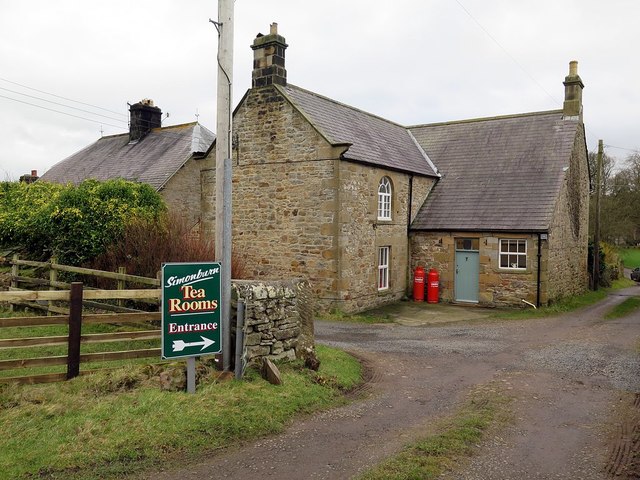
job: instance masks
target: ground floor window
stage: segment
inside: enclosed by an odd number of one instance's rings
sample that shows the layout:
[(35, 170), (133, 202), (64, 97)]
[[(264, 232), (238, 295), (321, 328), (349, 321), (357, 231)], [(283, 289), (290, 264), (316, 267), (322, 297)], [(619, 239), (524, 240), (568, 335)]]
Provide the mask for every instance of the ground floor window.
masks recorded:
[(378, 249), (378, 291), (387, 290), (389, 287), (389, 262), (390, 246), (383, 246)]
[(527, 243), (526, 239), (500, 239), (500, 268), (519, 270), (523, 270), (527, 268)]

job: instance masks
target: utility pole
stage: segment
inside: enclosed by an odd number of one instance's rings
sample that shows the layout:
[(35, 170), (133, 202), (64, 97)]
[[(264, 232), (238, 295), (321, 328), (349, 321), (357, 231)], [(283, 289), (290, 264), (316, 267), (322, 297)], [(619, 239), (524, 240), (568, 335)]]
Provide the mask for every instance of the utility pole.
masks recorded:
[(602, 174), (603, 152), (603, 140), (599, 140), (597, 157), (596, 172), (596, 192), (595, 211), (594, 230), (593, 253), (593, 290), (598, 290), (600, 278), (600, 210), (601, 192)]
[(231, 330), (230, 326), (231, 298), (232, 208), (232, 110), (231, 106), (232, 98), (233, 68), (233, 38), (234, 0), (218, 0), (218, 22), (213, 22), (218, 32), (219, 38), (217, 60), (218, 65), (217, 86), (216, 161), (215, 250), (216, 260), (221, 262), (221, 318), (222, 326), (223, 370), (229, 371), (231, 367)]

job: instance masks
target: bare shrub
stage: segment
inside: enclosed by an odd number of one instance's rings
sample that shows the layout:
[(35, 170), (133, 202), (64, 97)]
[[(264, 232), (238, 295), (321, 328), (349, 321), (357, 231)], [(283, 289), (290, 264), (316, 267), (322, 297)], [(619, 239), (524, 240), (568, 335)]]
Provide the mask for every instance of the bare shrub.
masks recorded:
[[(213, 239), (205, 238), (198, 232), (192, 231), (186, 221), (176, 213), (169, 213), (158, 221), (143, 219), (136, 219), (130, 222), (125, 228), (122, 236), (106, 248), (106, 252), (89, 263), (90, 268), (109, 271), (117, 271), (118, 267), (125, 267), (127, 273), (147, 277), (155, 278), (163, 263), (174, 262), (196, 262), (215, 261), (215, 248)], [(238, 252), (234, 252), (232, 259), (232, 279), (246, 278), (246, 270), (243, 258)]]

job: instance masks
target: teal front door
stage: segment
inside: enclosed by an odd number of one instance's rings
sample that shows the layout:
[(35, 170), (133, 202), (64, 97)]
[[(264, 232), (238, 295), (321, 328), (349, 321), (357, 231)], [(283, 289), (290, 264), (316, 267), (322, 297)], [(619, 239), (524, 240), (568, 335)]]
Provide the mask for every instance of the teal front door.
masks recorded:
[(456, 239), (455, 266), (455, 278), (454, 282), (455, 296), (456, 301), (478, 303), (479, 283), (479, 239), (468, 239)]

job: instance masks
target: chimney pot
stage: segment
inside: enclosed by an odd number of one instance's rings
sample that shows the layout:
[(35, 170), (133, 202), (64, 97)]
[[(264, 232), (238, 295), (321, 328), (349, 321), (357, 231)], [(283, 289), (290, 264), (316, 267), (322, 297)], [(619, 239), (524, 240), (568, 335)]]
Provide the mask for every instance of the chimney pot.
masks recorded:
[(277, 32), (278, 26), (279, 25), (275, 22), (270, 25), (270, 34), (273, 35), (277, 35), (278, 31)]
[(569, 67), (569, 76), (577, 76), (578, 74), (578, 61), (574, 60), (570, 62)]
[(37, 170), (31, 170), (31, 176), (33, 177), (37, 177)]

